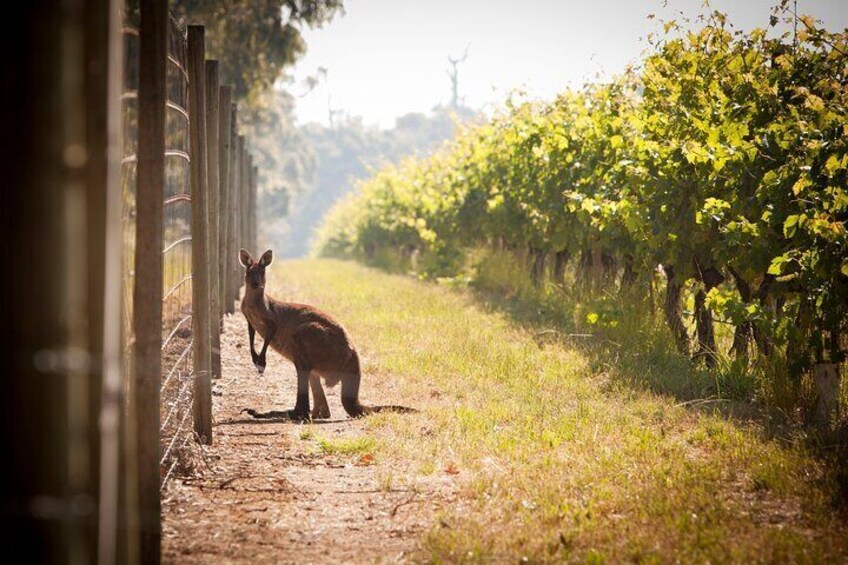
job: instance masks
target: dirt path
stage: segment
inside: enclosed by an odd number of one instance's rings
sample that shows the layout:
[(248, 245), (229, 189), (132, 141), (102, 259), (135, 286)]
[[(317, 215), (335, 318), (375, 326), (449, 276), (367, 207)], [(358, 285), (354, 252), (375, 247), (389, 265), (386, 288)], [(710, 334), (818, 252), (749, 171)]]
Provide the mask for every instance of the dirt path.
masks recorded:
[[(321, 449), (315, 437), (333, 440), (363, 434), (368, 422), (348, 419), (339, 401), (338, 389), (327, 389), (333, 419), (309, 426), (286, 421), (257, 421), (239, 412), (247, 406), (263, 411), (291, 408), (295, 400), (296, 380), (293, 367), (279, 357), (269, 355), (267, 373), (260, 377), (251, 364), (244, 321), (239, 312), (226, 320), (222, 339), (223, 379), (215, 383), (213, 412), (215, 420), (215, 445), (205, 449), (197, 477), (178, 479), (170, 484), (163, 500), (163, 561), (170, 563), (210, 563), (233, 562), (269, 563), (404, 562), (422, 560), (417, 539), (433, 522), (434, 513), (452, 497), (450, 481), (435, 479), (429, 483), (416, 481), (415, 488), (394, 487), (382, 481), (381, 465), (368, 453), (329, 455)], [(375, 396), (381, 394), (379, 383), (368, 383)]]
[[(380, 272), (349, 262), (310, 260), (275, 263), (270, 293), (281, 300), (307, 301), (331, 312), (346, 324), (362, 355), (364, 371), (362, 394), (365, 404), (403, 404), (422, 410), (417, 414), (379, 414), (356, 420), (346, 418), (335, 389), (328, 390), (334, 420), (315, 424), (257, 421), (240, 414), (246, 406), (262, 411), (292, 408), (297, 381), (289, 364), (274, 354), (265, 375), (259, 377), (249, 358), (245, 323), (240, 313), (228, 319), (223, 340), (224, 378), (214, 386), (215, 444), (188, 461), (197, 463), (190, 477), (173, 479), (164, 496), (164, 560), (168, 563), (577, 562), (656, 562), (795, 563), (846, 562), (846, 527), (837, 484), (828, 463), (812, 458), (801, 445), (771, 440), (757, 422), (744, 423), (707, 410), (694, 409), (676, 398), (642, 390), (613, 364), (599, 364), (563, 343), (539, 344), (535, 327), (522, 327), (499, 313), (484, 310), (473, 294)], [(663, 375), (675, 369), (675, 364), (651, 357)]]

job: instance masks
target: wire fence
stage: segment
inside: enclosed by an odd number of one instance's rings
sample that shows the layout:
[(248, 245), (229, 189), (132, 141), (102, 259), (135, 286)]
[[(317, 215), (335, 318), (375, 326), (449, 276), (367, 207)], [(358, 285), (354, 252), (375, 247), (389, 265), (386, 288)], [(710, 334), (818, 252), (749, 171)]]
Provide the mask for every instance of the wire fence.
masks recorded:
[[(123, 243), (122, 256), (122, 322), (123, 366), (128, 368), (132, 366), (131, 360), (134, 342), (132, 333), (133, 323), (133, 295), (135, 276), (136, 206), (136, 191), (138, 134), (139, 34), (136, 18), (130, 10), (125, 10), (122, 31), (124, 48), (123, 85), (121, 97), (122, 147), (121, 177), (122, 203), (121, 230)], [(131, 387), (131, 371), (123, 371), (123, 389), (128, 392)], [(128, 393), (125, 398), (129, 399)]]
[[(192, 300), (192, 203), (188, 59), (186, 33), (175, 20), (170, 18), (167, 43), (165, 137), (165, 178), (162, 226), (163, 240), (162, 338), (159, 439), (160, 443), (160, 470), (163, 490), (174, 473), (186, 474), (192, 471), (194, 443), (189, 441), (195, 436), (192, 427), (194, 365), (193, 361)], [(124, 256), (123, 263), (125, 367), (131, 366), (133, 308), (144, 306), (132, 304), (135, 267), (136, 197), (138, 130), (139, 33), (137, 24), (129, 14), (123, 29), (125, 49), (125, 67), (122, 99), (124, 141), (122, 167)], [(125, 384), (128, 390), (131, 385), (128, 380)]]
[[(196, 26), (181, 27), (175, 19), (168, 18), (166, 29), (159, 26), (149, 33), (162, 39), (157, 56), (150, 55), (153, 43), (141, 44), (137, 9), (126, 8), (122, 29), (124, 53), (122, 95), (123, 154), (121, 171), (123, 260), (122, 265), (124, 367), (140, 367), (138, 376), (125, 370), (124, 389), (130, 424), (128, 445), (137, 444), (139, 462), (157, 460), (159, 471), (157, 479), (140, 470), (142, 483), (164, 489), (173, 476), (191, 474), (199, 460), (197, 444), (212, 443), (212, 378), (221, 377), (219, 345), (222, 315), (232, 312), (241, 284), (234, 268), (238, 247), (256, 247), (256, 170), (245, 139), (239, 132), (232, 86), (219, 84), (218, 62), (205, 60), (204, 27)], [(149, 127), (139, 130), (140, 109), (150, 115), (150, 109), (164, 103), (164, 149)], [(150, 161), (142, 170), (151, 173), (160, 151), (164, 151), (164, 187), (149, 179), (139, 186), (139, 144)], [(155, 246), (140, 245), (136, 254), (138, 232), (157, 237), (161, 220), (161, 290), (150, 265), (157, 263)], [(140, 60), (153, 61), (165, 51), (165, 79), (140, 76)], [(161, 300), (161, 327), (157, 315), (133, 300)], [(137, 351), (155, 351), (161, 342), (158, 376), (147, 352), (135, 357)], [(150, 211), (150, 200), (138, 200), (142, 198), (162, 198), (161, 217)], [(148, 106), (139, 107), (139, 86), (147, 93)], [(153, 339), (154, 349), (144, 349)], [(158, 425), (149, 421), (158, 415)]]
[[(206, 60), (205, 27), (191, 24), (182, 30), (169, 16), (167, 0), (63, 2), (59, 10), (22, 2), (6, 39), (15, 56), (4, 68), (4, 122), (15, 134), (15, 152), (7, 167), (9, 190), (1, 190), (3, 225), (9, 228), (6, 265), (14, 263), (14, 250), (34, 248), (37, 257), (56, 256), (56, 261), (23, 261), (20, 276), (4, 276), (3, 319), (8, 321), (12, 341), (1, 372), (11, 378), (2, 412), (9, 425), (4, 438), (13, 464), (12, 479), (3, 502), (4, 514), (15, 527), (12, 536), (34, 562), (150, 563), (160, 561), (162, 487), (174, 484), (182, 471), (202, 472), (199, 444), (213, 443), (212, 378), (222, 376), (211, 361), (221, 324), (221, 303), (230, 311), (241, 284), (225, 277), (236, 256), (228, 250), (257, 245), (241, 237), (230, 217), (255, 203), (255, 178), (235, 174), (235, 165), (250, 162), (233, 116), (240, 93), (221, 81), (219, 64)], [(248, 210), (248, 222), (255, 223), (255, 211)]]
[(189, 460), (179, 452), (185, 449), (192, 434), (190, 422), (192, 399), (192, 334), (191, 329), (192, 307), (192, 288), (191, 178), (190, 174), (187, 51), (184, 31), (171, 19), (169, 25), (166, 74), (167, 96), (166, 108), (165, 195), (163, 221), (163, 325), (160, 439), (162, 450), (160, 465), (166, 469), (162, 484), (164, 488), (177, 465), (184, 464)]

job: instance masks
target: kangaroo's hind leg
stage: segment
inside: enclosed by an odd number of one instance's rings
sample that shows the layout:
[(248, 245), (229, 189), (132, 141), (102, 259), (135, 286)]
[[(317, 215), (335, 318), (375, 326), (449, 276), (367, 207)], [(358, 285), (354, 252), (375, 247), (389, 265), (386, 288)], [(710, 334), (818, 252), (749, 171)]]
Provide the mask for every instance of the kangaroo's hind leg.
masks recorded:
[(331, 415), (327, 399), (321, 383), (320, 376), (314, 371), (310, 374), (309, 381), (310, 387), (312, 392), (313, 400), (312, 419), (326, 419), (331, 417)]
[(297, 393), (295, 406), (291, 413), (291, 418), (294, 420), (305, 421), (310, 419), (309, 400), (309, 386), (308, 384), (311, 368), (303, 364), (296, 362), (295, 364), (297, 376)]

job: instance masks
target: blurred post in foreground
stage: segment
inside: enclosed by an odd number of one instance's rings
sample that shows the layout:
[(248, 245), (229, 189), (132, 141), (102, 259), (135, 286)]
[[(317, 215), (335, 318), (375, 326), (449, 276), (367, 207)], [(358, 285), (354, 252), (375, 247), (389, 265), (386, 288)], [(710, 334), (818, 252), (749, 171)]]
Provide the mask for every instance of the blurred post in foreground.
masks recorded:
[[(4, 166), (4, 188), (0, 193), (0, 217), (6, 236), (2, 250), (4, 276), (0, 278), (0, 314), (5, 326), (0, 372), (5, 376), (0, 407), (5, 478), (0, 485), (5, 554), (33, 563), (114, 563), (115, 491), (101, 489), (101, 476), (116, 477), (115, 459), (101, 459), (101, 406), (116, 406), (114, 385), (120, 371), (119, 334), (120, 313), (118, 260), (120, 222), (117, 168), (120, 61), (119, 21), (116, 3), (106, 0), (67, 4), (37, 0), (15, 6), (14, 21), (2, 36), (4, 53), (2, 121), (7, 138)], [(117, 418), (104, 419), (104, 425), (117, 426)], [(102, 432), (115, 441), (114, 428)], [(100, 514), (109, 521), (101, 532)], [(104, 533), (111, 537), (100, 544), (99, 536)], [(98, 545), (108, 552), (99, 554)]]

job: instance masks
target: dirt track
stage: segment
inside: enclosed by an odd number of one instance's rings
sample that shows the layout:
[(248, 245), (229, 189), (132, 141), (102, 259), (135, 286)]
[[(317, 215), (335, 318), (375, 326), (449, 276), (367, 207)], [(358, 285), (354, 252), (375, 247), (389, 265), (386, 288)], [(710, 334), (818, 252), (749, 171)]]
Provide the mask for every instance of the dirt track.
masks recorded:
[[(292, 408), (295, 399), (296, 381), (293, 367), (277, 355), (269, 355), (267, 372), (259, 377), (249, 358), (246, 325), (239, 311), (226, 320), (222, 340), (223, 378), (214, 385), (214, 445), (204, 449), (195, 477), (176, 479), (169, 485), (163, 500), (163, 561), (169, 563), (210, 563), (233, 562), (268, 563), (355, 563), (420, 561), (426, 557), (419, 552), (419, 539), (433, 523), (434, 513), (452, 497), (450, 480), (435, 478), (429, 483), (416, 480), (414, 489), (388, 485), (381, 479), (386, 473), (370, 454), (328, 455), (321, 450), (314, 437), (333, 439), (364, 433), (366, 421), (349, 419), (340, 404), (337, 389), (326, 389), (333, 419), (308, 426), (288, 421), (257, 421), (239, 412), (248, 406), (262, 411)], [(369, 396), (376, 398), (387, 392), (376, 382), (368, 382)]]

